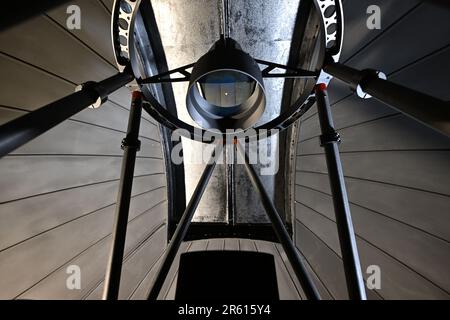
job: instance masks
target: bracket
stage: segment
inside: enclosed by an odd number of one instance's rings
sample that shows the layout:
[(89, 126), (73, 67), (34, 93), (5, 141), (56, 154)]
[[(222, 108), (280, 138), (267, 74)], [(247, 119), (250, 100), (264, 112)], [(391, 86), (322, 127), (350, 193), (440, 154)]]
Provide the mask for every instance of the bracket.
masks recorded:
[(335, 131), (325, 134), (322, 134), (320, 137), (320, 143), (321, 147), (323, 147), (328, 144), (332, 143), (336, 143), (340, 144), (341, 140), (339, 133)]
[[(263, 78), (316, 78), (320, 75), (318, 72), (310, 71), (266, 61), (258, 59), (254, 59), (258, 63), (266, 66), (262, 71)], [(192, 68), (196, 63), (192, 63), (160, 74), (144, 79), (139, 79), (138, 83), (142, 85), (143, 84), (168, 83), (189, 81), (190, 79), (191, 73), (186, 70)], [(287, 71), (283, 73), (272, 73), (273, 69), (282, 69)], [(177, 73), (183, 76), (180, 77), (172, 78), (170, 76)]]
[[(265, 65), (267, 67), (262, 70), (262, 74), (263, 78), (317, 78), (319, 75), (319, 73), (312, 71), (305, 70), (293, 67), (283, 65), (258, 59), (254, 60), (259, 64)], [(276, 68), (285, 70), (287, 72), (281, 73), (272, 73), (273, 69), (278, 69)]]
[[(139, 85), (140, 84), (148, 84), (163, 83), (180, 82), (189, 81), (190, 79), (191, 73), (186, 70), (193, 67), (195, 63), (192, 63), (187, 65), (165, 72), (161, 73), (145, 79), (142, 79), (138, 80)], [(170, 76), (177, 73), (178, 73), (182, 75), (182, 77), (172, 78)]]
[(127, 136), (127, 137), (124, 138), (121, 143), (121, 148), (123, 151), (126, 147), (135, 149), (140, 152), (141, 142), (139, 139), (133, 139)]

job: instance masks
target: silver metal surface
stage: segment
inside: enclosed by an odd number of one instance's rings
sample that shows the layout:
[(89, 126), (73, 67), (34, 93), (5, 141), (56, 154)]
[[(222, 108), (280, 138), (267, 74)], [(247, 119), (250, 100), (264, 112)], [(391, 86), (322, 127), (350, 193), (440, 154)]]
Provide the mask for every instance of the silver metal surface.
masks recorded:
[[(230, 2), (231, 32), (230, 36), (240, 43), (243, 49), (255, 58), (287, 65), (296, 16), (300, 0), (250, 1), (239, 0)], [(246, 174), (244, 165), (237, 165), (235, 172), (236, 194), (236, 223), (270, 223), (257, 195), (251, 186), (251, 182)], [(273, 119), (280, 114), (284, 79), (264, 79), (267, 99), (266, 110), (256, 125), (262, 124)], [(270, 196), (274, 201), (275, 187), (275, 175), (260, 176), (264, 186)], [(268, 144), (274, 153), (278, 152), (282, 154), (285, 150), (278, 150), (278, 137), (276, 136), (262, 142)], [(255, 169), (259, 172), (263, 166), (255, 164)], [(271, 162), (275, 162), (278, 157), (273, 157)]]
[[(152, 4), (170, 70), (197, 61), (219, 37), (221, 32), (221, 1), (205, 0), (153, 0)], [(292, 34), (298, 7), (299, 0), (253, 1), (238, 0), (229, 2), (228, 7), (230, 37), (234, 38), (241, 46), (243, 50), (255, 58), (287, 64)], [(218, 165), (197, 211), (194, 221), (227, 221), (225, 165)], [(240, 165), (236, 169), (236, 210), (238, 222), (267, 222), (263, 209), (253, 192), (249, 181)], [(284, 79), (264, 79), (267, 99), (266, 109), (258, 123), (261, 124), (279, 116)], [(173, 86), (179, 118), (195, 126), (195, 124), (187, 112), (185, 102), (188, 83), (174, 83)], [(189, 199), (204, 165), (185, 162), (186, 188), (187, 199)], [(201, 144), (183, 139), (183, 150), (186, 161), (198, 158), (202, 148)], [(274, 176), (264, 176), (263, 181), (268, 192), (273, 196), (274, 188)], [(277, 147), (276, 138), (272, 138), (275, 148)]]
[[(217, 1), (198, 1), (157, 0), (151, 1), (167, 60), (169, 70), (197, 61), (203, 54), (207, 52), (212, 44), (219, 38), (220, 30), (219, 10)], [(195, 222), (205, 221), (212, 222), (227, 222), (226, 201), (226, 180), (225, 165), (218, 164), (212, 176), (208, 187), (205, 191), (193, 220)], [(185, 170), (186, 200), (190, 199), (200, 176), (206, 166), (200, 162), (204, 147), (201, 143), (182, 139)], [(197, 126), (187, 112), (185, 99), (189, 83), (172, 83), (177, 108), (178, 118), (192, 125)]]
[[(238, 41), (243, 50), (255, 58), (283, 64), (287, 63), (298, 8), (299, 0), (250, 1), (238, 0), (232, 2), (216, 0), (193, 0), (189, 1), (175, 0), (153, 0), (152, 4), (162, 42), (168, 63), (168, 68), (173, 69), (197, 61), (219, 37), (224, 30), (231, 37)], [(136, 12), (141, 2), (151, 0), (118, 0), (113, 11), (113, 25), (112, 29), (118, 65), (125, 66), (127, 57), (132, 66), (136, 68), (135, 58), (134, 33), (132, 27), (136, 18)], [(335, 26), (341, 16), (340, 0), (316, 0), (324, 25), (323, 36), (331, 54), (340, 53), (342, 29), (338, 22), (335, 30), (329, 29), (330, 24)], [(240, 212), (243, 219), (239, 222), (257, 222), (260, 215), (261, 221), (265, 219), (260, 205), (247, 206), (249, 202), (255, 203), (252, 194), (245, 195), (249, 182), (238, 167), (235, 172), (237, 188), (241, 186), (243, 192), (237, 192), (236, 203), (236, 212)], [(265, 111), (255, 126), (263, 124), (277, 117), (280, 113), (284, 79), (265, 79), (267, 103)], [(207, 221), (217, 221), (218, 215), (221, 221), (226, 221), (226, 188), (225, 179), (217, 188), (206, 191), (214, 194), (215, 202), (205, 206), (209, 212), (199, 211), (196, 215)], [(198, 157), (202, 152), (200, 145), (190, 141), (183, 140), (186, 175), (186, 191), (188, 199), (195, 183), (195, 172), (203, 170), (204, 164), (193, 163), (190, 159)], [(178, 119), (195, 126), (187, 111), (184, 99), (188, 83), (173, 83)], [(275, 176), (263, 176), (267, 190), (273, 195)], [(276, 135), (269, 143), (272, 149), (272, 155), (286, 150), (279, 150)], [(219, 174), (226, 169), (219, 164), (215, 174)], [(331, 2), (336, 4), (330, 14)], [(139, 74), (138, 70), (133, 70), (135, 74)], [(277, 155), (272, 160), (277, 161)], [(278, 168), (278, 164), (272, 165)]]

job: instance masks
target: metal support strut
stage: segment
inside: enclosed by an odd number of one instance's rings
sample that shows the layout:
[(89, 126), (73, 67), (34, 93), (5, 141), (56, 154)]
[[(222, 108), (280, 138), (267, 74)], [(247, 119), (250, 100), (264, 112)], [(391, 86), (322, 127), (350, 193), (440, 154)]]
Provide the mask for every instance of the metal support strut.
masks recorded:
[(194, 214), (216, 165), (215, 155), (213, 153), (201, 177), (193, 194), (177, 227), (168, 247), (165, 252), (161, 266), (153, 283), (153, 285), (148, 297), (148, 300), (156, 300), (162, 287), (180, 246), (186, 234)]
[(278, 212), (266, 191), (256, 172), (249, 162), (248, 156), (243, 148), (237, 142), (237, 148), (244, 160), (246, 170), (253, 185), (260, 197), (262, 203), (268, 216), (271, 221), (274, 230), (284, 250), (305, 293), (308, 299), (313, 300), (321, 300), (320, 296), (300, 257), (298, 252), (289, 235)]
[(103, 294), (103, 300), (118, 300), (120, 282), (123, 258), (126, 236), (130, 203), (134, 173), (136, 158), (136, 154), (140, 148), (139, 133), (142, 109), (143, 94), (138, 91), (134, 91), (132, 95), (132, 101), (130, 110), (128, 126), (126, 138), (122, 142), (122, 148), (124, 151), (118, 195), (112, 239), (111, 249), (105, 277), (105, 284)]
[(91, 82), (83, 86), (81, 90), (11, 121), (5, 124), (0, 127), (0, 158), (15, 150), (26, 143), (42, 134), (86, 108), (94, 104), (98, 105), (102, 102), (104, 102), (109, 94), (117, 90), (133, 80), (134, 76), (126, 72), (119, 73), (111, 77), (99, 82)]
[(325, 66), (324, 71), (349, 85), (351, 89), (356, 91), (358, 89), (410, 117), (449, 137), (450, 137), (450, 104), (434, 97), (419, 92), (386, 80), (380, 79), (375, 70), (366, 70), (360, 71), (339, 63), (333, 63)]
[(325, 84), (319, 84), (315, 88), (318, 113), (322, 135), (321, 136), (321, 146), (324, 147), (329, 176), (339, 238), (347, 284), (350, 299), (359, 300), (366, 300), (366, 294), (364, 284), (352, 221), (344, 179), (338, 146), (340, 139), (339, 134), (335, 131)]

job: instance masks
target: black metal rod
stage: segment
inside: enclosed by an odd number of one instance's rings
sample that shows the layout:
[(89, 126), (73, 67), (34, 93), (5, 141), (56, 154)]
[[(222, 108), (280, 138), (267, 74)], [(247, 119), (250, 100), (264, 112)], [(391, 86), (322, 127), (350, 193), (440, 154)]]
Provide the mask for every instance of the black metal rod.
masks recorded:
[[(191, 74), (187, 71), (186, 70), (194, 66), (195, 64), (196, 63), (192, 63), (187, 65), (171, 70), (140, 80), (139, 81), (140, 85), (141, 84), (166, 83), (175, 82), (189, 81)], [(185, 77), (169, 78), (166, 77), (171, 75), (174, 74), (176, 73), (180, 73)]]
[(207, 165), (190, 200), (170, 242), (168, 247), (165, 252), (161, 266), (155, 279), (148, 297), (148, 300), (156, 300), (164, 283), (170, 269), (182, 242), (185, 237), (194, 214), (205, 190), (216, 165), (216, 161), (212, 156)]
[(57, 125), (101, 99), (133, 80), (133, 76), (127, 73), (119, 73), (109, 78), (97, 83), (91, 83), (83, 87), (83, 89), (70, 95), (24, 115), (5, 124), (0, 127), (0, 158), (11, 152)]
[(248, 157), (245, 151), (238, 143), (237, 148), (239, 152), (244, 159), (245, 167), (251, 181), (254, 187), (257, 191), (267, 214), (271, 222), (276, 235), (282, 245), (284, 250), (305, 293), (308, 299), (313, 300), (319, 300), (321, 299), (316, 287), (308, 273), (294, 244), (286, 229), (276, 208), (271, 200), (257, 174), (252, 166), (250, 165)]
[(374, 73), (367, 70), (361, 71), (352, 68), (338, 63), (334, 63), (325, 66), (324, 69), (327, 73), (346, 83), (355, 91), (359, 84), (362, 90), (373, 97), (412, 118), (450, 137), (450, 104), (446, 102), (436, 98), (388, 81), (378, 78)]
[(366, 294), (364, 284), (352, 220), (339, 152), (338, 145), (340, 138), (334, 128), (329, 102), (325, 84), (316, 86), (316, 95), (318, 114), (322, 133), (321, 142), (325, 150), (326, 159), (336, 219), (337, 228), (338, 232), (349, 296), (350, 299), (359, 300), (366, 300)]
[(227, 209), (228, 217), (228, 221), (229, 225), (235, 225), (236, 221), (235, 220), (236, 199), (235, 194), (235, 169), (234, 164), (236, 161), (236, 157), (235, 146), (234, 144), (230, 146), (225, 146), (224, 150), (225, 154), (226, 173), (227, 191), (227, 203), (228, 211)]
[[(319, 73), (315, 71), (311, 71), (288, 66), (275, 63), (259, 59), (255, 59), (256, 63), (262, 64), (268, 66), (262, 70), (262, 74), (264, 78), (317, 78), (319, 75)], [(278, 73), (269, 73), (278, 68), (288, 71), (284, 73), (276, 72)]]
[(130, 203), (136, 158), (136, 154), (140, 147), (140, 143), (138, 139), (142, 110), (142, 101), (143, 97), (141, 92), (135, 91), (132, 96), (132, 101), (130, 111), (126, 138), (122, 141), (122, 147), (124, 151), (118, 195), (112, 237), (111, 249), (105, 277), (105, 282), (103, 296), (104, 300), (118, 300), (123, 258), (126, 236)]

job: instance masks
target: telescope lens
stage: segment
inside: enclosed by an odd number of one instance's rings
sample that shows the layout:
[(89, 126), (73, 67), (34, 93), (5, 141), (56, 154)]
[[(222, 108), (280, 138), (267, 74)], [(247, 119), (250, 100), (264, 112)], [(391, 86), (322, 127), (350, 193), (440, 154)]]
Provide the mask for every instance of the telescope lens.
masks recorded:
[(253, 94), (256, 86), (256, 82), (254, 79), (243, 73), (230, 70), (223, 70), (210, 73), (200, 78), (197, 83), (197, 87), (201, 95), (208, 103), (221, 107), (230, 107), (242, 104)]

